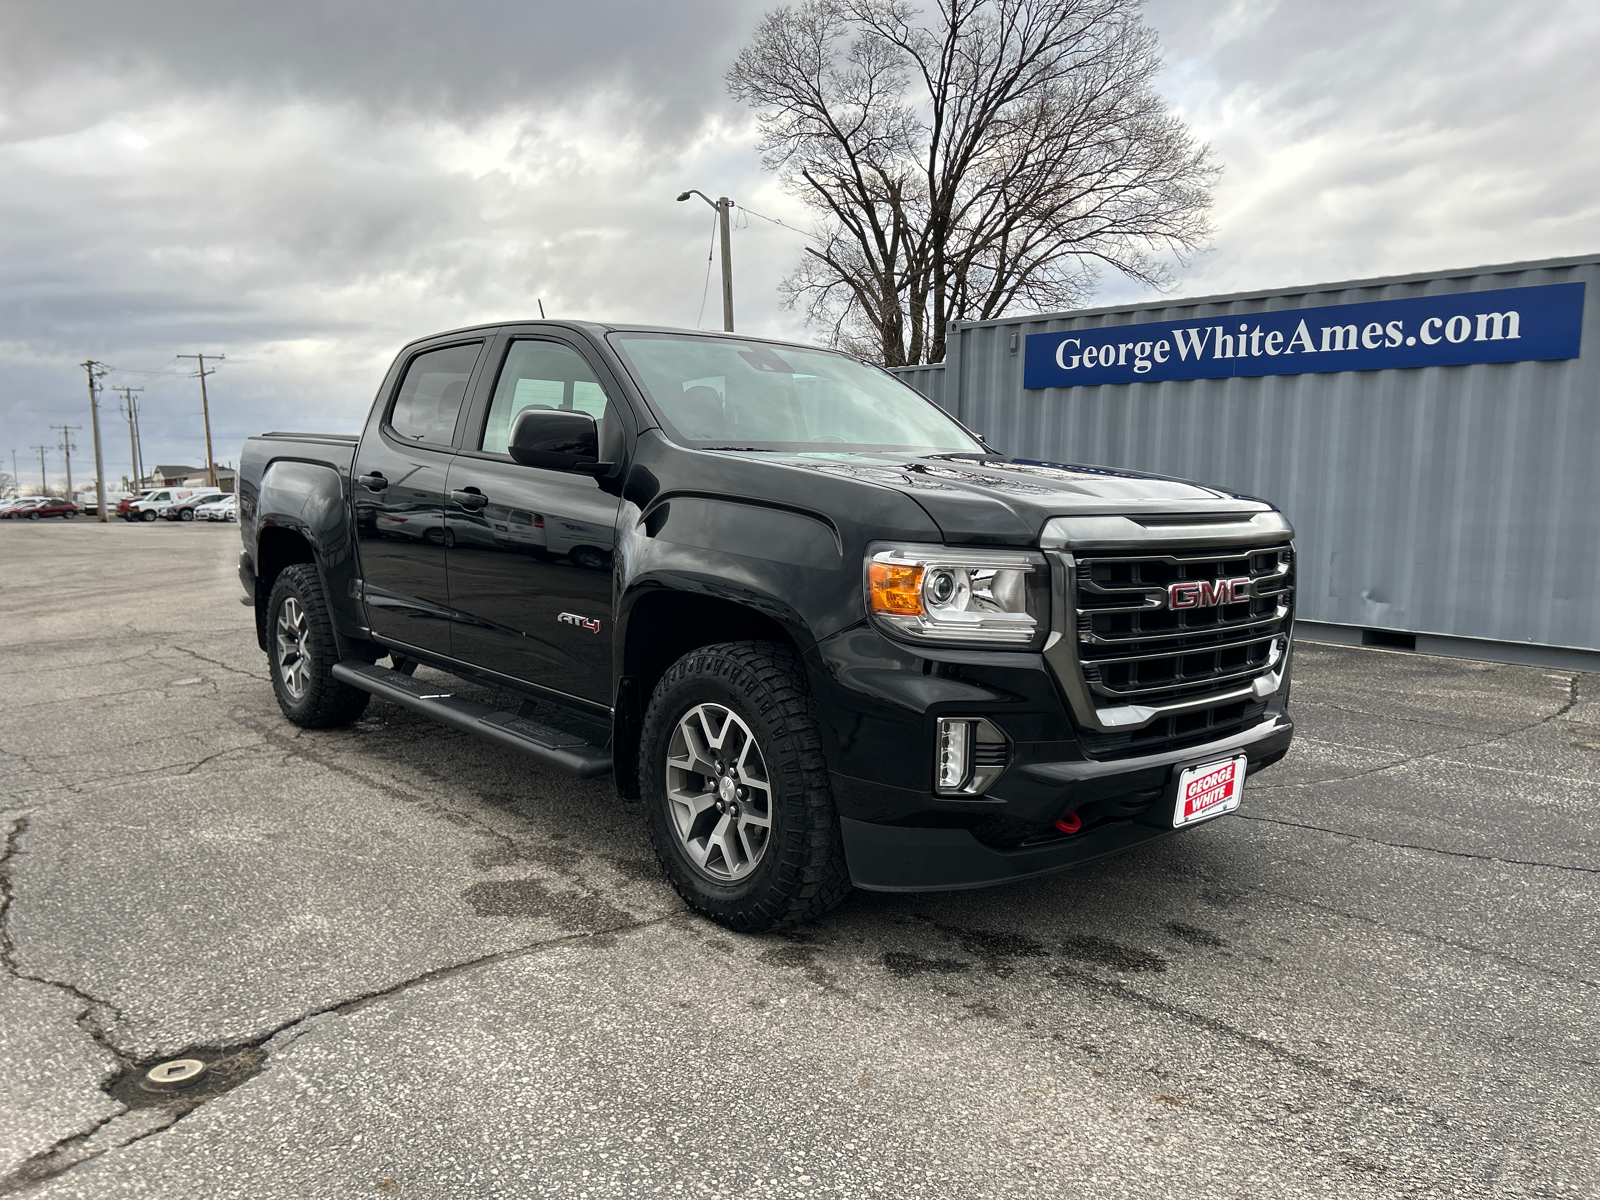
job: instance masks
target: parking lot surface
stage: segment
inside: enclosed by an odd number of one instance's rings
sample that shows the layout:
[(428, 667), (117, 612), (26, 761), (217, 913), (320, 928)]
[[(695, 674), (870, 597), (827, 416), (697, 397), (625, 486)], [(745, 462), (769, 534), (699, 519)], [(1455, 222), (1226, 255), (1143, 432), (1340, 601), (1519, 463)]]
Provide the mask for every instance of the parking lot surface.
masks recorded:
[[(43, 1197), (964, 1197), (1595, 1196), (1600, 1187), (1600, 678), (1301, 643), (1292, 705), (1301, 733), (1287, 761), (1249, 781), (1241, 813), (1079, 871), (996, 890), (922, 895), (857, 894), (827, 919), (783, 935), (737, 937), (686, 913), (656, 869), (636, 805), (379, 701), (350, 730), (303, 732), (280, 718), (235, 575), (237, 527), (75, 523), (0, 526), (0, 834), (4, 834), (0, 999), (0, 1192)], [(132, 1086), (132, 1070), (183, 1055), (211, 1064), (196, 1090), (153, 1094)]]

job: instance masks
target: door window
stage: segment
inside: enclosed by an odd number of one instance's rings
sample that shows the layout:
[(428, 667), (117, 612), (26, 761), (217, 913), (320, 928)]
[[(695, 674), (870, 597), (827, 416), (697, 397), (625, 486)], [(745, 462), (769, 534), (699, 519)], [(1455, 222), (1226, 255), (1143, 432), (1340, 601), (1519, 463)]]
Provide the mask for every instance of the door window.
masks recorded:
[(409, 365), (396, 398), (388, 424), (403, 439), (443, 446), (450, 445), (471, 372), (479, 353), (480, 343), (474, 343), (426, 352), (414, 358)]
[(601, 422), (607, 417), (607, 397), (583, 358), (570, 347), (550, 341), (520, 340), (512, 343), (499, 378), (479, 445), (487, 453), (507, 454), (511, 425), (518, 413), (531, 407), (587, 412)]

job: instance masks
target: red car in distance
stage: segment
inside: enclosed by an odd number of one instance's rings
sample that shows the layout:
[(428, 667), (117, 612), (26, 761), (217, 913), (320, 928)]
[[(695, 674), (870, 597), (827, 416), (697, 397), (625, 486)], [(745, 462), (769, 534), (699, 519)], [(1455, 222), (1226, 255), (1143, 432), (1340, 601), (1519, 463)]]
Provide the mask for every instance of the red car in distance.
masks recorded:
[(26, 519), (35, 520), (45, 517), (58, 517), (70, 519), (78, 515), (79, 511), (77, 504), (72, 501), (52, 498), (30, 506), (4, 511), (0, 516), (9, 519)]

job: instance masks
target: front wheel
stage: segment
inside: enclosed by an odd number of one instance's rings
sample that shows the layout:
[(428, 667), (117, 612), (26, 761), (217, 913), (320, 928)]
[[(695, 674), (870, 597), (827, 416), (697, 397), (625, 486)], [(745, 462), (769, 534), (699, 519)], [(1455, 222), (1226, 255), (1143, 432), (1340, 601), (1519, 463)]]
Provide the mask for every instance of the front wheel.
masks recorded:
[(178, 516), (181, 521), (192, 521), (196, 518), (193, 510), (188, 509), (184, 509), (179, 512)]
[(275, 694), (283, 714), (292, 722), (306, 728), (328, 728), (347, 724), (360, 717), (370, 698), (369, 693), (340, 682), (330, 674), (339, 657), (331, 620), (315, 566), (297, 563), (283, 569), (274, 582), (268, 605), (269, 665)]
[(72, 520), (77, 514), (71, 511), (67, 511), (62, 514), (64, 520)]
[(35, 511), (27, 514), (29, 520), (33, 520), (35, 521), (39, 519), (39, 514)]
[(154, 510), (144, 510), (142, 514), (142, 520), (145, 522), (154, 522), (157, 518)]
[(680, 897), (695, 911), (739, 932), (762, 932), (815, 918), (839, 903), (851, 890), (819, 729), (799, 658), (791, 647), (765, 641), (712, 645), (690, 652), (670, 667), (657, 686), (645, 716), (640, 749), (640, 778), (649, 833), (658, 859)]

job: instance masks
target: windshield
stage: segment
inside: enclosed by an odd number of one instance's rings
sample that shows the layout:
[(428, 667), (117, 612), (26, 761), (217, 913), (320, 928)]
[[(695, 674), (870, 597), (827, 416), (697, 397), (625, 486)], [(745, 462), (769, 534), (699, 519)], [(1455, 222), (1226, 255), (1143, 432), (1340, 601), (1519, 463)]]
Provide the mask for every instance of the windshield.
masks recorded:
[(873, 450), (983, 454), (983, 447), (933, 404), (886, 373), (836, 353), (727, 338), (675, 334), (631, 333), (611, 336), (675, 441), (700, 448), (832, 453)]

